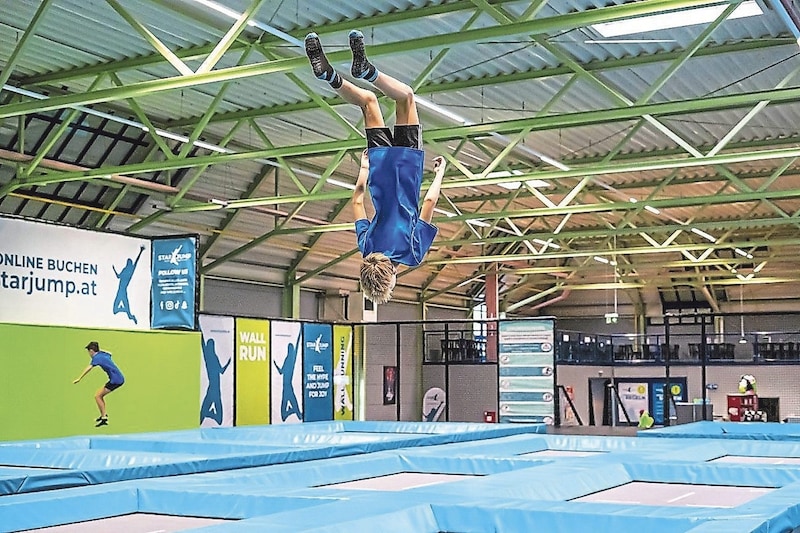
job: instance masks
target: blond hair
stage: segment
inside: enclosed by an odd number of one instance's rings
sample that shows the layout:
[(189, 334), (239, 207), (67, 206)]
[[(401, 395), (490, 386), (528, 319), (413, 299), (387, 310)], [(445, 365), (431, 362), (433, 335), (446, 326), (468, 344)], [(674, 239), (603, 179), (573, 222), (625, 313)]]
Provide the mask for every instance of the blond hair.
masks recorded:
[(396, 281), (396, 268), (389, 258), (383, 254), (374, 252), (367, 255), (364, 259), (360, 269), (361, 286), (365, 295), (376, 304), (384, 304), (390, 300)]

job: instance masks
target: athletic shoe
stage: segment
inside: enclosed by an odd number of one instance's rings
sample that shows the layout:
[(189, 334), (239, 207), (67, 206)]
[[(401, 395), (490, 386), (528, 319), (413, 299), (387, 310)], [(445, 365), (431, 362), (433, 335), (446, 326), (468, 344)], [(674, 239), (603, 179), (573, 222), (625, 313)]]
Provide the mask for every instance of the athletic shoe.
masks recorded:
[(341, 78), (329, 62), (324, 52), (317, 33), (310, 32), (305, 39), (305, 48), (306, 54), (311, 64), (314, 75), (319, 79), (327, 82), (335, 89), (340, 88), (342, 84)]
[(106, 418), (101, 418), (97, 423), (95, 426), (95, 427), (99, 427), (108, 425), (108, 419)]
[(353, 60), (351, 68), (351, 73), (354, 77), (364, 79), (370, 82), (374, 82), (378, 75), (378, 71), (369, 61), (366, 56), (364, 41), (364, 36), (362, 32), (358, 30), (352, 30), (349, 34), (349, 43), (353, 56)]

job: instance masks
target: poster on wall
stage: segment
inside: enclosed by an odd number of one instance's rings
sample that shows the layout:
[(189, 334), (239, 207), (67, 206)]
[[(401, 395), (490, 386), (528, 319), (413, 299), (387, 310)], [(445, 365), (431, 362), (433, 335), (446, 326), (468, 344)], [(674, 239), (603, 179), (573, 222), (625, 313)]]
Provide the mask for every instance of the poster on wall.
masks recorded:
[(304, 351), (303, 358), (304, 422), (333, 420), (333, 380), (332, 327), (327, 324), (310, 324), (303, 325)]
[[(650, 392), (652, 400), (651, 413), (650, 413), (654, 420), (654, 424), (663, 426), (665, 417), (664, 402), (664, 391), (666, 383), (662, 380), (650, 380)], [(685, 377), (677, 377), (670, 380), (670, 392), (675, 402), (687, 402), (687, 385)], [(676, 415), (674, 403), (670, 403), (669, 408), (669, 417), (676, 417)]]
[[(647, 382), (619, 382), (617, 385), (621, 403), (618, 407), (617, 419), (618, 423), (623, 424), (630, 422), (633, 425), (637, 425), (640, 417), (640, 413), (644, 411), (650, 411), (649, 404), (649, 386)], [(626, 419), (626, 412), (628, 418)]]
[(233, 394), (234, 372), (233, 364), (234, 344), (234, 321), (233, 317), (201, 315), (199, 321), (201, 332), (201, 394), (200, 423), (201, 427), (233, 426)]
[(445, 391), (437, 387), (431, 388), (424, 394), (422, 404), (422, 421), (427, 422), (434, 422), (439, 421), (446, 408), (446, 395)]
[(236, 318), (236, 325), (235, 396), (235, 425), (249, 425), (268, 424), (270, 420), (270, 376), (269, 335), (270, 323), (266, 320)]
[(19, 219), (0, 217), (0, 322), (62, 326), (132, 329), (150, 329), (151, 246), (149, 240)]
[(302, 324), (295, 322), (273, 321), (271, 325), (271, 355), (272, 359), (271, 380), (271, 424), (303, 422), (302, 388), (303, 382), (302, 350)]
[(182, 328), (195, 329), (196, 259), (196, 237), (179, 237), (179, 238), (157, 239), (152, 240), (152, 255), (153, 259), (152, 270), (151, 300), (152, 306), (152, 328)]
[(333, 329), (333, 335), (336, 357), (333, 368), (334, 396), (334, 420), (354, 420), (353, 389), (353, 331), (351, 326), (335, 325)]
[(555, 395), (554, 322), (549, 319), (525, 319), (527, 320), (504, 321), (499, 323), (498, 379), (500, 422), (516, 422), (553, 424), (555, 420)]
[(395, 405), (397, 401), (398, 370), (397, 366), (383, 366), (383, 405)]

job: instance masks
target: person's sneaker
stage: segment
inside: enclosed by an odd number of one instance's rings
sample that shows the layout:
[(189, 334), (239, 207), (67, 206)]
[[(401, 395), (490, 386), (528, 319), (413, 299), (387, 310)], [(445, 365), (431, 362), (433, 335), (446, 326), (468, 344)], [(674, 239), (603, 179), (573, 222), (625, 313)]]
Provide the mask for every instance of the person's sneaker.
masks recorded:
[(342, 81), (339, 75), (331, 65), (325, 55), (317, 33), (310, 32), (305, 39), (305, 50), (315, 76), (319, 79), (328, 82), (334, 88), (338, 88), (342, 86)]
[(96, 417), (96, 422), (100, 422), (101, 420), (106, 419), (108, 418), (107, 414), (105, 417), (101, 416), (97, 418)]
[(108, 425), (108, 419), (106, 418), (99, 418), (97, 421), (96, 426), (94, 427), (99, 427)]
[(351, 68), (351, 73), (354, 77), (364, 79), (370, 82), (374, 82), (378, 75), (377, 69), (370, 63), (366, 56), (364, 41), (364, 36), (362, 32), (358, 30), (352, 30), (349, 34), (349, 42), (353, 57)]

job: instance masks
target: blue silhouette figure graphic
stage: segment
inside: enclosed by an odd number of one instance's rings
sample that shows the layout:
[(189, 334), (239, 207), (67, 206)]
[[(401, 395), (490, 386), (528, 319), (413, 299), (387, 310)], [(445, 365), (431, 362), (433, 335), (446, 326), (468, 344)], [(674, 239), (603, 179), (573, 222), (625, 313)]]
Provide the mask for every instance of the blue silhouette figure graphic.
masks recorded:
[(224, 366), (221, 365), (215, 349), (215, 342), (213, 338), (206, 341), (201, 337), (203, 355), (208, 381), (208, 386), (201, 406), (200, 419), (201, 425), (205, 418), (213, 419), (218, 425), (222, 425), (223, 415), (223, 405), (221, 395), (221, 376), (224, 374), (231, 362), (231, 358)]
[(297, 340), (294, 344), (289, 343), (287, 349), (287, 356), (281, 368), (274, 360), (273, 362), (277, 370), (283, 379), (281, 407), (281, 419), (285, 422), (290, 415), (295, 414), (301, 421), (303, 418), (295, 393), (292, 382), (295, 367), (300, 343), (301, 332), (298, 332), (298, 336)]
[(117, 314), (122, 312), (126, 313), (128, 317), (134, 324), (138, 323), (136, 317), (132, 314), (128, 297), (128, 287), (133, 276), (135, 270), (143, 251), (145, 250), (145, 246), (142, 245), (135, 260), (127, 259), (125, 266), (118, 272), (112, 264), (112, 268), (116, 276), (119, 280), (119, 284), (114, 301), (113, 314)]
[(424, 421), (428, 422), (432, 422), (437, 419), (444, 405), (444, 400), (439, 398), (438, 393), (433, 396), (433, 401), (438, 401), (438, 404), (432, 405), (429, 412), (423, 414)]

